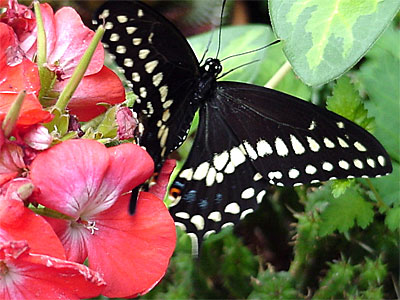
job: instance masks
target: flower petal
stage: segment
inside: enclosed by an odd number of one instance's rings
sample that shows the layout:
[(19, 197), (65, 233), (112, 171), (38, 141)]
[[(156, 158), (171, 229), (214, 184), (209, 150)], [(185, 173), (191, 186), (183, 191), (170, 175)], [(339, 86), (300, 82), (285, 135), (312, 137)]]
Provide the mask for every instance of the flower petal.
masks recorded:
[(127, 207), (130, 198), (129, 194), (122, 196), (111, 208), (96, 216), (96, 225), (98, 229), (91, 237), (88, 242), (89, 257), (89, 266), (104, 275), (107, 286), (103, 294), (109, 297), (131, 297), (145, 293), (155, 286), (161, 279), (165, 273), (176, 242), (176, 234), (173, 220), (163, 202), (152, 194), (142, 192), (139, 197), (135, 214), (132, 216), (128, 214)]
[(60, 241), (50, 225), (40, 216), (35, 214), (23, 205), (23, 202), (17, 200), (3, 199), (0, 202), (0, 241), (4, 242), (8, 240), (24, 240), (28, 242), (31, 248), (31, 252), (41, 254), (48, 255), (65, 260), (65, 251)]
[(176, 165), (176, 160), (172, 159), (167, 159), (164, 163), (162, 167), (158, 176), (156, 184), (150, 187), (149, 192), (161, 199), (164, 199), (169, 181), (171, 175)]
[[(98, 105), (98, 103), (108, 103), (111, 105), (117, 104), (125, 101), (125, 91), (121, 81), (116, 74), (107, 67), (104, 66), (98, 73), (88, 76), (84, 76), (68, 105), (70, 112), (78, 117), (80, 121), (88, 121), (106, 111), (106, 107), (102, 105)], [(56, 83), (54, 90), (60, 92), (62, 91), (68, 82), (67, 80)], [(104, 82), (108, 82), (105, 86)]]
[(63, 260), (48, 256), (29, 253), (29, 247), (26, 241), (10, 241), (12, 242), (0, 243), (0, 258), (7, 268), (7, 272), (0, 279), (0, 298), (5, 300), (12, 299), (58, 299), (61, 297), (64, 299), (70, 299), (91, 298), (99, 295), (105, 286), (105, 283), (99, 273), (91, 270), (83, 265)]
[(97, 194), (103, 180), (103, 177), (109, 165), (109, 155), (106, 147), (97, 141), (83, 139), (81, 140), (67, 140), (39, 154), (32, 163), (31, 168), (31, 178), (34, 185), (40, 189), (40, 193), (35, 197), (35, 201), (45, 206), (61, 212), (67, 215), (78, 218), (81, 213)]
[[(94, 32), (84, 25), (78, 13), (72, 7), (64, 7), (56, 12), (55, 17), (56, 34), (57, 40), (54, 49), (48, 58), (48, 62), (52, 64), (58, 61), (64, 73), (65, 77), (70, 77), (90, 43), (94, 35)], [(85, 75), (90, 75), (99, 72), (103, 66), (104, 62), (104, 50), (101, 43), (99, 43), (87, 70)]]

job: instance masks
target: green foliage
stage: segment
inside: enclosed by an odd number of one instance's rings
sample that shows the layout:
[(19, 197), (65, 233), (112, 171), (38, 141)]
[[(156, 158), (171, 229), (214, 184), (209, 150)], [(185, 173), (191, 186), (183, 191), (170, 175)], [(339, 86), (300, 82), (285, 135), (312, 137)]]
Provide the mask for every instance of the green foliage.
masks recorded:
[(257, 277), (253, 280), (252, 285), (254, 288), (253, 292), (249, 295), (248, 299), (254, 300), (269, 299), (298, 299), (298, 293), (294, 286), (294, 281), (290, 273), (286, 272), (275, 272), (268, 270), (266, 270), (259, 273)]
[(373, 118), (367, 118), (368, 111), (365, 109), (358, 92), (351, 83), (349, 77), (343, 75), (337, 82), (333, 89), (333, 96), (327, 98), (327, 109), (332, 111), (354, 122), (360, 126), (370, 131), (371, 131)]
[(398, 206), (393, 208), (388, 211), (385, 219), (385, 223), (389, 229), (393, 231), (398, 230), (400, 230), (400, 206)]
[(342, 233), (346, 232), (357, 223), (362, 228), (364, 228), (372, 222), (374, 214), (372, 204), (364, 200), (364, 198), (354, 189), (349, 189), (343, 194), (336, 198), (332, 197), (329, 200), (329, 204), (321, 215), (322, 222), (319, 233), (323, 236), (330, 234), (337, 230)]
[(398, 1), (361, 0), (357, 1), (323, 1), (315, 0), (307, 1), (295, 0), (291, 1), (269, 0), (270, 15), (274, 30), (278, 37), (284, 40), (284, 51), (296, 73), (307, 85), (317, 85), (325, 83), (340, 76), (360, 59), (372, 45), (394, 17), (400, 6)]

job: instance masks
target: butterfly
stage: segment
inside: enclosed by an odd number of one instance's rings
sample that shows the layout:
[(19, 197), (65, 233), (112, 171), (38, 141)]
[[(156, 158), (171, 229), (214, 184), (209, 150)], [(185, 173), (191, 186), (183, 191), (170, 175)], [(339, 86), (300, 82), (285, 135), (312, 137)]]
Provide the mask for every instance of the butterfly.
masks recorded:
[(186, 39), (174, 25), (158, 12), (143, 3), (135, 1), (110, 1), (101, 6), (97, 12), (93, 23), (100, 24), (104, 22), (106, 30), (103, 40), (104, 45), (128, 80), (128, 85), (138, 97), (133, 108), (145, 128), (138, 144), (145, 147), (154, 160), (157, 171), (169, 154), (180, 146), (185, 140), (195, 113), (199, 110), (199, 124), (191, 151), (182, 169), (173, 183), (171, 191), (176, 198), (169, 209), (177, 225), (185, 229), (197, 243), (210, 234), (220, 231), (223, 227), (234, 224), (256, 208), (263, 198), (269, 185), (294, 186), (340, 178), (377, 177), (390, 173), (392, 168), (389, 156), (380, 143), (369, 133), (354, 123), (332, 112), (302, 100), (274, 90), (250, 84), (217, 80), (223, 70), (219, 58), (209, 58), (201, 65)]

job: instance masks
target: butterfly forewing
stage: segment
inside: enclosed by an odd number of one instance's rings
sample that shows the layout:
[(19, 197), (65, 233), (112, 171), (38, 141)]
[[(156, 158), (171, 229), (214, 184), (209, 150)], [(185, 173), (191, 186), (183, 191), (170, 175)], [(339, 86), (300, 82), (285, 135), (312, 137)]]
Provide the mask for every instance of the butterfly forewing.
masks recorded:
[(215, 101), (221, 112), (229, 122), (229, 127), (237, 135), (256, 169), (272, 184), (290, 186), (298, 184), (304, 184), (338, 178), (348, 178), (368, 176), (374, 177), (389, 174), (392, 170), (389, 156), (381, 145), (373, 136), (357, 125), (338, 115), (309, 103), (280, 92), (248, 84), (229, 82), (220, 82), (218, 86)]
[(124, 74), (129, 86), (138, 97), (133, 109), (138, 112), (139, 118), (144, 126), (144, 132), (140, 144), (145, 146), (158, 165), (169, 153), (180, 145), (185, 138), (194, 114), (197, 109), (190, 103), (199, 71), (198, 63), (192, 50), (184, 37), (168, 20), (143, 3), (132, 1), (109, 1), (97, 10), (95, 23), (100, 24), (104, 22), (106, 30), (103, 39), (104, 46), (115, 60), (120, 70)]

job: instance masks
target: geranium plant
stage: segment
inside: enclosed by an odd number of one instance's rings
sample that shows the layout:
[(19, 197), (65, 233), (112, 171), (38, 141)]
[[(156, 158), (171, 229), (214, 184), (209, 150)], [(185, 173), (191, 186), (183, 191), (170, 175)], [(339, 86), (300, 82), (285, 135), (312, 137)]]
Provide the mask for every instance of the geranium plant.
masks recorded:
[[(51, 299), (60, 298), (77, 299), (104, 295), (110, 297), (132, 297), (148, 292), (161, 280), (166, 271), (176, 240), (174, 223), (163, 202), (167, 179), (172, 171), (174, 163), (164, 172), (159, 185), (152, 188), (154, 193), (139, 192), (135, 215), (128, 215), (130, 191), (151, 177), (154, 167), (152, 159), (146, 151), (133, 143), (136, 121), (130, 110), (124, 106), (125, 92), (122, 83), (115, 73), (104, 66), (104, 50), (99, 42), (104, 31), (101, 25), (96, 33), (85, 26), (76, 11), (69, 7), (64, 7), (54, 13), (50, 5), (33, 2), (33, 9), (11, 0), (6, 3), (0, 2), (5, 8), (0, 16), (0, 174), (0, 299)], [(105, 80), (108, 84), (99, 89), (98, 85)]]

